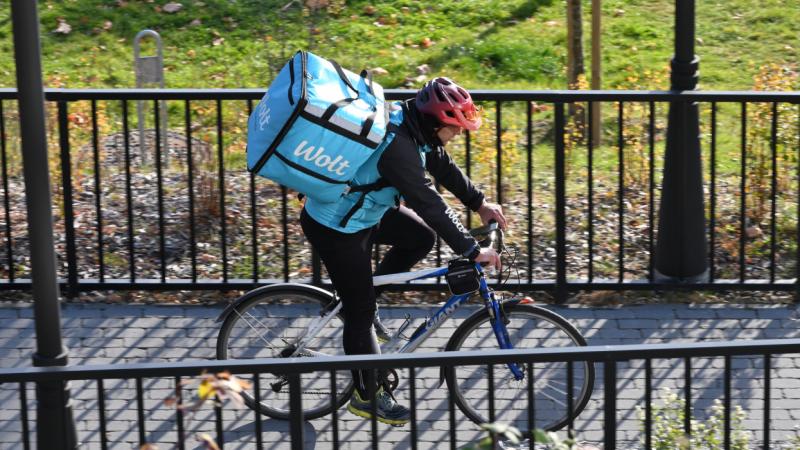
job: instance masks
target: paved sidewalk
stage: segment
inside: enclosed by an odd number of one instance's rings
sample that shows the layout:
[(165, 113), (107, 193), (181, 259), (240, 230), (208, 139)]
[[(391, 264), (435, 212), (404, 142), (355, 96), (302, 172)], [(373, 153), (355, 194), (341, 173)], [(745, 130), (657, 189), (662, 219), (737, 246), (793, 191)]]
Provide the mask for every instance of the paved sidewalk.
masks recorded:
[[(175, 361), (213, 358), (218, 324), (213, 322), (223, 307), (90, 304), (65, 304), (62, 309), (63, 333), (72, 365)], [(677, 304), (608, 308), (586, 307), (549, 307), (572, 321), (592, 345), (601, 345), (793, 338), (800, 337), (800, 321), (794, 320), (795, 306), (769, 306), (693, 305)], [(772, 357), (772, 443), (789, 445), (800, 418), (800, 354)], [(437, 371), (422, 371), (418, 378), (418, 411), (420, 448), (449, 448), (449, 419), (446, 387), (438, 387)], [(35, 344), (33, 313), (31, 306), (0, 305), (0, 365), (5, 368), (30, 366)], [(745, 429), (755, 430), (750, 443), (759, 442), (762, 428), (763, 362), (761, 358), (733, 358), (733, 402), (746, 410)], [(117, 443), (110, 448), (139, 448), (134, 380), (107, 381), (108, 436)], [(644, 371), (642, 361), (619, 365), (618, 439), (633, 448), (641, 432), (635, 406), (644, 404)], [(172, 380), (145, 380), (146, 433), (161, 449), (172, 448), (176, 438), (173, 412), (164, 407), (163, 400), (173, 392)], [(722, 398), (722, 357), (692, 360), (692, 400), (697, 416), (705, 418), (715, 398)], [(96, 383), (73, 383), (72, 387), (78, 431), (87, 448), (98, 448)], [(1, 386), (0, 391), (0, 448), (22, 448), (18, 386)], [(251, 411), (225, 409), (223, 416), (225, 427), (225, 448), (254, 448), (254, 419)], [(575, 426), (581, 440), (602, 441), (602, 373), (599, 369), (595, 394)], [(368, 448), (370, 440), (370, 424), (340, 409), (339, 436), (342, 450)], [(654, 388), (683, 389), (684, 369), (683, 360), (655, 360), (654, 365)], [(332, 448), (330, 416), (306, 424), (307, 448), (323, 449)], [(269, 449), (288, 448), (288, 423), (264, 418), (262, 433)], [(379, 426), (381, 448), (408, 448), (409, 430)], [(445, 325), (419, 351), (434, 351), (445, 343), (454, 327), (475, 308), (468, 306), (456, 312), (456, 321)], [(417, 307), (383, 307), (382, 314), (390, 326), (397, 326), (405, 314), (424, 319), (428, 309)], [(459, 447), (479, 435), (471, 422), (458, 418)], [(189, 427), (214, 435), (214, 423), (195, 421)], [(31, 418), (35, 417), (33, 386), (27, 388)], [(408, 388), (401, 383), (399, 399), (407, 403)], [(214, 416), (209, 407), (197, 419)]]

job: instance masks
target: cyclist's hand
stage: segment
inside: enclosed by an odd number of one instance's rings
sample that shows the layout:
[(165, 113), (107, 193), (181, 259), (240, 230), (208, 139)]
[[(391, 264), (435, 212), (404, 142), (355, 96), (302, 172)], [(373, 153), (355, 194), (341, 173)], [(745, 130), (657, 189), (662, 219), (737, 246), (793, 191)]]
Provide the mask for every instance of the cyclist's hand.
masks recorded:
[(475, 258), (475, 262), (480, 263), (485, 266), (494, 267), (497, 271), (501, 271), (501, 260), (500, 255), (496, 252), (494, 248), (481, 248), (479, 255)]
[(506, 219), (502, 211), (502, 207), (498, 204), (488, 202), (484, 201), (480, 208), (477, 211), (484, 225), (488, 224), (490, 220), (494, 220), (497, 222), (501, 229), (505, 230), (507, 223)]

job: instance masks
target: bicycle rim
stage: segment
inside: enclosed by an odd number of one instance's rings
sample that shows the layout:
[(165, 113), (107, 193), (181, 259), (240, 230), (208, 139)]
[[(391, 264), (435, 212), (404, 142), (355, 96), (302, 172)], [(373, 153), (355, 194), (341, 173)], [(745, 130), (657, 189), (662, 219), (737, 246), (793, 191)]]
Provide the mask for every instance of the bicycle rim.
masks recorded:
[[(445, 371), (449, 387), (456, 403), (465, 415), (477, 423), (497, 422), (512, 425), (524, 431), (537, 428), (553, 431), (561, 428), (569, 422), (570, 403), (573, 418), (581, 412), (590, 398), (594, 382), (594, 364), (581, 361), (572, 363), (572, 390), (568, 381), (568, 364), (563, 362), (532, 364), (533, 378), (530, 379), (529, 365), (522, 363), (517, 364), (526, 373), (522, 380), (516, 380), (506, 364), (474, 366), (461, 366), (449, 368)], [(508, 320), (507, 328), (514, 349), (573, 347), (587, 345), (578, 331), (564, 319), (548, 310), (528, 305), (503, 306)], [(498, 344), (487, 313), (483, 312), (468, 319), (458, 328), (448, 344), (448, 350), (497, 350)], [(529, 382), (532, 379), (533, 402), (529, 401)]]
[[(311, 292), (301, 292), (295, 289), (266, 291), (243, 302), (227, 317), (219, 333), (217, 344), (217, 359), (242, 359), (288, 357), (313, 357), (322, 354), (330, 356), (345, 354), (342, 348), (342, 323), (340, 317), (334, 317), (301, 352), (296, 352), (296, 343), (299, 336), (306, 332), (312, 320), (318, 318), (329, 300)], [(349, 399), (353, 388), (352, 378), (349, 371), (336, 371), (334, 381), (331, 373), (313, 373), (301, 374), (302, 403), (305, 419), (312, 419), (324, 416), (333, 410), (332, 386), (335, 386), (336, 394), (335, 404), (337, 409)], [(253, 392), (244, 392), (243, 397), (248, 406), (268, 416), (279, 419), (289, 419), (289, 387), (287, 378), (277, 374), (263, 373), (259, 375), (259, 405)]]

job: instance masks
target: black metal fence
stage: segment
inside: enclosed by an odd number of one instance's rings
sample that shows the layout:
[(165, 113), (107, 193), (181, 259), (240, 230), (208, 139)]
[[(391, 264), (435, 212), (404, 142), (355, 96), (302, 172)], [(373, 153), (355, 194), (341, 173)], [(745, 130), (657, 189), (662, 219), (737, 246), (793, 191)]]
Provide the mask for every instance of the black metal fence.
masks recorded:
[[(473, 97), (484, 104), (486, 127), (449, 146), (454, 157), (492, 200), (502, 203), (513, 222), (510, 240), (519, 250), (509, 283), (520, 290), (546, 290), (563, 293), (584, 290), (721, 289), (798, 291), (799, 254), (800, 92), (476, 91)], [(50, 114), (54, 200), (61, 283), (69, 297), (88, 290), (145, 289), (243, 289), (278, 281), (326, 282), (325, 271), (302, 237), (296, 218), (301, 204), (291, 192), (248, 174), (244, 166), (246, 119), (263, 90), (50, 90), (46, 92)], [(654, 280), (653, 267), (667, 107), (671, 101), (700, 103), (707, 214), (709, 282), (692, 285), (658, 285)], [(27, 248), (14, 90), (0, 88), (0, 152), (2, 156), (3, 213), (0, 222), (3, 244), (0, 289), (30, 289)], [(151, 109), (141, 136), (136, 133), (132, 111), (139, 100)], [(603, 120), (603, 140), (595, 143), (585, 137), (590, 123)], [(437, 264), (448, 257), (446, 246), (439, 245), (425, 264)], [(163, 128), (156, 107), (161, 101), (168, 106), (168, 125)], [(436, 283), (393, 286), (398, 289), (441, 288)], [(413, 91), (387, 91), (390, 99), (408, 98)], [(593, 118), (591, 105), (601, 103), (606, 114)]]
[[(0, 380), (3, 403), (2, 429), (9, 435), (17, 436), (15, 444), (30, 448), (35, 423), (31, 423), (29, 384), (48, 381), (82, 383), (82, 389), (72, 390), (80, 440), (101, 448), (124, 443), (139, 444), (169, 441), (185, 449), (188, 430), (185, 410), (159, 400), (175, 391), (185, 406), (195, 394), (184, 383), (206, 373), (229, 372), (256, 383), (261, 373), (288, 374), (291, 386), (299, 386), (300, 373), (314, 373), (335, 379), (336, 370), (361, 369), (399, 369), (407, 376), (412, 422), (399, 436), (392, 435), (392, 440), (400, 447), (417, 448), (424, 433), (434, 433), (438, 448), (456, 448), (476, 433), (476, 427), (470, 423), (470, 433), (459, 431), (460, 416), (450, 400), (448, 409), (433, 417), (434, 424), (421, 427), (420, 402), (431, 400), (419, 397), (422, 385), (415, 375), (420, 368), (448, 366), (481, 366), (502, 365), (513, 362), (527, 366), (527, 374), (536, 373), (536, 365), (541, 363), (594, 361), (599, 373), (592, 402), (596, 404), (596, 411), (586, 411), (567, 427), (583, 440), (592, 427), (599, 431), (596, 441), (608, 449), (617, 448), (620, 425), (633, 407), (618, 407), (625, 399), (638, 398), (636, 403), (642, 406), (642, 428), (636, 428), (638, 440), (645, 449), (653, 448), (654, 423), (665, 427), (655, 412), (654, 386), (662, 379), (655, 372), (660, 361), (674, 360), (683, 365), (683, 383), (677, 389), (684, 401), (683, 430), (690, 435), (700, 378), (708, 382), (709, 370), (697, 371), (696, 361), (708, 358), (722, 359), (714, 375), (721, 386), (723, 412), (720, 448), (730, 449), (736, 419), (732, 417), (733, 404), (750, 402), (753, 419), (747, 429), (750, 444), (760, 443), (766, 449), (795, 440), (791, 430), (775, 429), (773, 415), (785, 386), (771, 382), (783, 368), (793, 368), (800, 349), (800, 339), (657, 345), (637, 345), (507, 351), (496, 351), (313, 358), (183, 362), (53, 368), (0, 369)], [(328, 436), (333, 449), (348, 440), (335, 414), (314, 421), (322, 427), (308, 429), (296, 405), (300, 402), (299, 390), (292, 390), (292, 410), (288, 427), (280, 428), (280, 441), (275, 440), (276, 420), (268, 426), (265, 418), (247, 409), (237, 412), (228, 405), (208, 407), (208, 414), (193, 419), (217, 431), (214, 440), (224, 449), (227, 435), (230, 445), (260, 449), (291, 441), (291, 448), (304, 448), (309, 430)], [(635, 361), (641, 362), (639, 378), (643, 378), (643, 386), (622, 383), (619, 370)], [(372, 435), (364, 445), (378, 448), (378, 440), (389, 439), (374, 421), (364, 431)], [(760, 361), (758, 370), (746, 369), (737, 362), (745, 356)], [(530, 398), (519, 398), (533, 418), (537, 409)], [(122, 388), (110, 381), (120, 379), (136, 382)], [(752, 387), (742, 396), (740, 380)], [(529, 376), (527, 393), (529, 397), (535, 384)], [(45, 435), (56, 444), (62, 440), (60, 436)], [(490, 389), (487, 405), (493, 405), (493, 393)], [(632, 390), (637, 391), (637, 398), (626, 395)], [(231, 438), (237, 429), (239, 433), (235, 442)], [(124, 390), (132, 391), (129, 396), (121, 395)], [(783, 405), (780, 415), (787, 414)]]

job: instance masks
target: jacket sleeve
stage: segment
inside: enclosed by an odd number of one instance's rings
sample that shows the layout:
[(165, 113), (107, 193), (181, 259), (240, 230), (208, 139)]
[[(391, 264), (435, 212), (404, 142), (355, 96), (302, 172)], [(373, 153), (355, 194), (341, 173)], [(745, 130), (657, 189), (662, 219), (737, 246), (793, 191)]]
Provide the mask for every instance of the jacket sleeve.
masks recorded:
[(449, 207), (441, 196), (433, 188), (430, 181), (425, 175), (425, 170), (415, 144), (405, 136), (398, 135), (384, 151), (378, 163), (378, 170), (381, 176), (399, 191), (405, 201), (407, 206), (414, 210), (458, 255), (469, 256), (479, 244), (470, 236), (461, 222), (458, 214)]
[(426, 168), (440, 184), (453, 194), (467, 207), (473, 211), (477, 211), (483, 203), (484, 198), (484, 194), (475, 187), (471, 181), (460, 169), (445, 150), (441, 147), (438, 147), (426, 154)]

